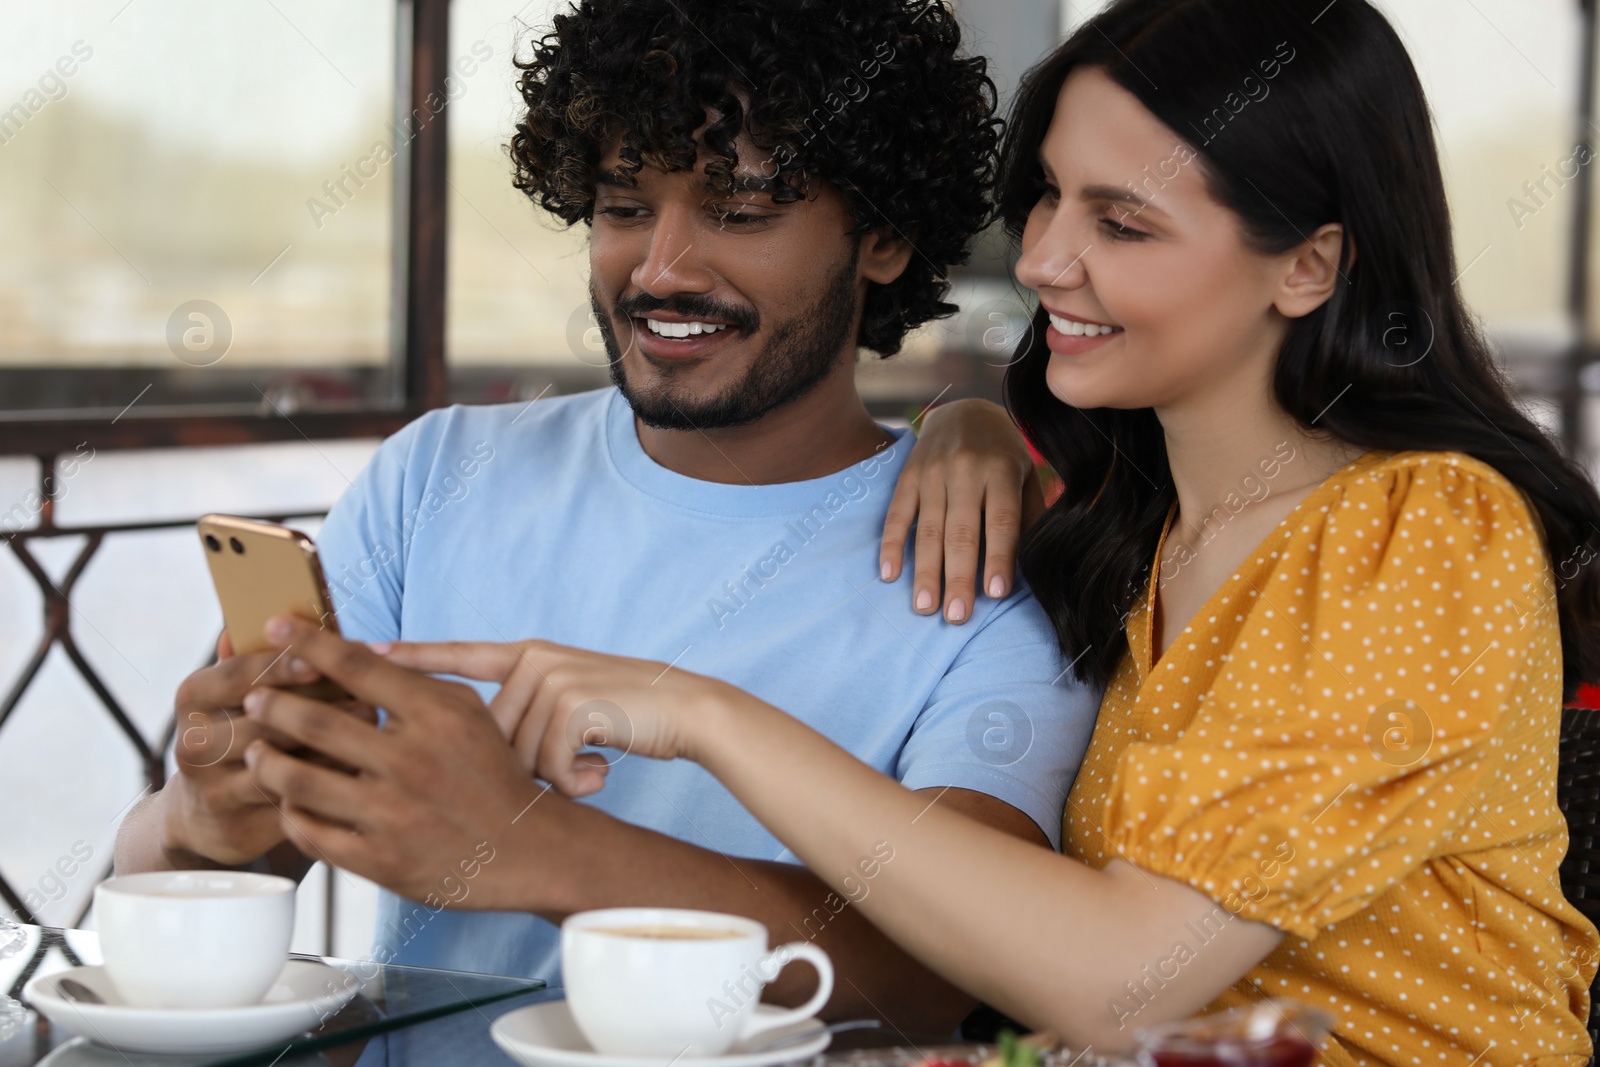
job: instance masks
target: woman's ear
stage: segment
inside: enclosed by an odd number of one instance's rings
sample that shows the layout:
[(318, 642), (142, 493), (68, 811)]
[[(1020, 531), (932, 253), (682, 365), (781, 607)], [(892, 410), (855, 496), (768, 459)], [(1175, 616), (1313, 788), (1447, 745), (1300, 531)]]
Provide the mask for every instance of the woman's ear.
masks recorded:
[(859, 277), (878, 284), (887, 285), (898, 279), (909, 263), (913, 250), (911, 243), (888, 227), (879, 227), (868, 232), (862, 239), (858, 264)]
[[(1346, 239), (1343, 225), (1331, 223), (1321, 227), (1303, 243), (1286, 255), (1286, 266), (1274, 305), (1281, 314), (1289, 318), (1300, 318), (1320, 308), (1331, 296), (1344, 268), (1341, 268)], [(1352, 246), (1349, 257), (1351, 266), (1355, 261), (1355, 250)]]

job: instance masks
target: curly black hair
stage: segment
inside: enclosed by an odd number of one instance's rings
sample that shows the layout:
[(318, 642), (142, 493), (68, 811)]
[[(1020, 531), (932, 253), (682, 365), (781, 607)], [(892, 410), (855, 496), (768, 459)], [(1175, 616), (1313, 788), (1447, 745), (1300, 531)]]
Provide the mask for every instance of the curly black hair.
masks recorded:
[[(984, 57), (958, 54), (962, 33), (945, 0), (577, 0), (515, 65), (523, 72), (517, 84), (528, 108), (510, 143), (515, 187), (567, 224), (592, 223), (599, 163), (606, 148), (621, 139), (621, 177), (631, 179), (647, 163), (668, 172), (694, 169), (703, 147), (713, 191), (728, 196), (739, 160), (732, 142), (745, 130), (764, 154), (761, 175), (776, 182), (780, 204), (814, 194), (813, 180), (828, 181), (845, 195), (857, 235), (887, 225), (916, 249), (907, 268), (894, 283), (869, 286), (857, 341), (886, 357), (899, 351), (907, 330), (958, 310), (945, 300), (948, 268), (965, 262), (974, 236), (991, 220), (1001, 121), (995, 116), (996, 94)], [(694, 133), (715, 115), (698, 145)]]

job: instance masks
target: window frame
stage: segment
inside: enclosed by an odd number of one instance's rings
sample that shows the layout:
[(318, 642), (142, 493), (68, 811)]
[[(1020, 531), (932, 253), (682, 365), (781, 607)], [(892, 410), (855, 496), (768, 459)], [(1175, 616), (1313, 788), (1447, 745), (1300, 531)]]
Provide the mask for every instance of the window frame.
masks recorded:
[(385, 436), (448, 399), (445, 347), (448, 130), (448, 105), (432, 110), (429, 102), (448, 101), (445, 84), (449, 59), (449, 0), (397, 0), (395, 108), (415, 133), (409, 142), (399, 146), (400, 165), (396, 167), (391, 311), (392, 391), (387, 400), (334, 410), (241, 412), (238, 404), (202, 403), (142, 414), (133, 405), (111, 420), (96, 412), (42, 415), (24, 411), (0, 415), (0, 456), (32, 455), (43, 460), (86, 442), (96, 448), (116, 450)]

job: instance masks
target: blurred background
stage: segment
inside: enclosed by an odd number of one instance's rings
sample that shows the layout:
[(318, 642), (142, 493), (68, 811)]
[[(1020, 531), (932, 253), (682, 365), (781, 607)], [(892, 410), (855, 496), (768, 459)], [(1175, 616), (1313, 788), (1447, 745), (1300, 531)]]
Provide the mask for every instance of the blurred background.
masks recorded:
[[(366, 462), (381, 435), (426, 403), (523, 400), (607, 384), (603, 353), (588, 313), (585, 228), (560, 229), (511, 188), (505, 145), (519, 113), (511, 57), (562, 5), (560, 0), (237, 0), (22, 0), (0, 13), (0, 523), (14, 551), (0, 553), (0, 895), (12, 916), (79, 925), (93, 885), (108, 869), (116, 824), (159, 765), (177, 681), (207, 659), (222, 624), (189, 522), (204, 511), (302, 516), (307, 532)], [(1432, 102), (1452, 204), (1462, 287), (1528, 406), (1591, 464), (1596, 432), (1587, 170), (1593, 127), (1592, 0), (1376, 0), (1406, 39)], [(955, 283), (961, 315), (923, 328), (894, 360), (864, 356), (857, 377), (875, 415), (901, 420), (937, 398), (996, 396), (1003, 365), (1031, 310), (1011, 282), (1005, 242), (990, 234)], [(1098, 4), (1079, 0), (954, 0), (974, 51), (990, 57), (1001, 93)], [(318, 870), (304, 887), (296, 949), (363, 956), (371, 939), (371, 886)], [(419, 78), (443, 76), (447, 135), (431, 170), (418, 170), (409, 106)], [(56, 464), (56, 500), (48, 508), (36, 490), (52, 454), (81, 458)], [(57, 862), (88, 849), (90, 863)]]

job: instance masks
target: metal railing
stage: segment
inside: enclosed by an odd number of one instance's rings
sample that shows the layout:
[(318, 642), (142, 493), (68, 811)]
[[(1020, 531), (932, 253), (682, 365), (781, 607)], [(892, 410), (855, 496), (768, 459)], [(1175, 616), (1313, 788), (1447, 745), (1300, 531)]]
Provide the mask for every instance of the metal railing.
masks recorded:
[[(141, 796), (161, 789), (166, 782), (166, 761), (176, 734), (175, 716), (155, 741), (146, 738), (112, 690), (79, 647), (74, 633), (72, 595), (75, 585), (108, 536), (194, 526), (195, 518), (105, 524), (59, 525), (55, 522), (56, 489), (62, 484), (57, 475), (57, 455), (41, 455), (39, 459), (38, 520), (33, 527), (7, 532), (4, 539), (40, 592), (43, 606), (42, 631), (33, 651), (0, 700), (0, 732), (36, 680), (52, 649), (59, 647), (139, 759), (146, 787)], [(31, 542), (74, 537), (86, 539), (59, 582), (52, 579), (30, 548)], [(18, 921), (38, 926), (50, 926), (35, 913), (0, 870), (0, 896)], [(332, 955), (336, 928), (334, 888), (336, 879), (329, 876), (324, 891), (324, 954)], [(248, 516), (272, 522), (322, 517), (326, 511), (299, 511)], [(92, 895), (82, 906), (70, 926), (81, 926), (92, 905)], [(97, 882), (111, 875), (113, 864), (108, 861)], [(215, 653), (197, 668), (215, 662)], [(38, 952), (41, 956), (49, 947), (41, 945)]]

